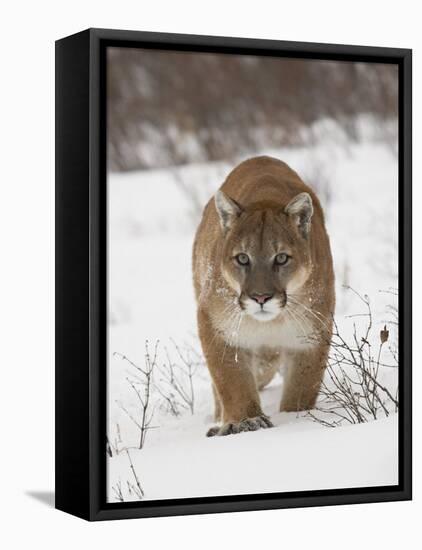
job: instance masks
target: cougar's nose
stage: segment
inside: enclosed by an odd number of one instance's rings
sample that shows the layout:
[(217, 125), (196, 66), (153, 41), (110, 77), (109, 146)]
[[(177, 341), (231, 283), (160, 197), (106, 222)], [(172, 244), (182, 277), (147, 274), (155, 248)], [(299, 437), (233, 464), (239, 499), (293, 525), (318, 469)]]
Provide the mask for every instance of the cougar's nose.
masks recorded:
[(250, 297), (258, 303), (258, 304), (263, 305), (269, 300), (273, 297), (273, 294), (261, 294), (255, 293), (250, 295)]

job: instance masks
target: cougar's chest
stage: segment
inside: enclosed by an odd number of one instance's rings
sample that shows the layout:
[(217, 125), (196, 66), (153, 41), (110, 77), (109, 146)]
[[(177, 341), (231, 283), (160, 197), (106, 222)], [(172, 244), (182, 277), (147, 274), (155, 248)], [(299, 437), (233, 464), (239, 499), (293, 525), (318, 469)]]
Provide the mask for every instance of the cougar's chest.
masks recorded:
[(225, 318), (223, 317), (218, 320), (217, 327), (221, 334), (228, 344), (236, 348), (241, 348), (256, 351), (263, 348), (309, 349), (314, 346), (313, 338), (314, 328), (311, 321), (305, 318), (300, 319), (287, 318), (277, 319), (273, 321), (263, 322), (258, 321), (239, 311), (239, 315)]

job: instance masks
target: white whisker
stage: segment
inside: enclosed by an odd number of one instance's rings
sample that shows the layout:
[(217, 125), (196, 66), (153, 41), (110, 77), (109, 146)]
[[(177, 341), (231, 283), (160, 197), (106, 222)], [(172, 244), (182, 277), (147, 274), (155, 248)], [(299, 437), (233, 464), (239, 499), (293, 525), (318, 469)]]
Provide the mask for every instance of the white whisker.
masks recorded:
[(221, 362), (223, 363), (226, 351), (228, 345), (232, 346), (232, 342), (235, 326), (236, 321), (238, 320), (237, 317), (241, 318), (241, 314), (237, 311), (234, 311), (231, 316), (228, 320), (229, 326), (229, 338), (225, 339), (225, 342), (222, 355)]
[(307, 338), (307, 334), (299, 316), (298, 313), (291, 308), (286, 307), (285, 310), (290, 316), (291, 319), (293, 319), (294, 324), (299, 328), (302, 333), (304, 339), (306, 340)]
[(329, 327), (328, 323), (327, 318), (323, 316), (320, 312), (311, 310), (310, 308), (306, 306), (302, 303), (294, 299), (293, 300), (289, 294), (288, 296), (288, 300), (290, 300), (292, 304), (303, 309), (305, 314), (305, 312), (306, 312), (312, 315), (314, 319), (326, 329), (329, 330)]
[(240, 327), (243, 317), (243, 312), (241, 312), (239, 316), (239, 319), (236, 331), (237, 340), (236, 338), (235, 357), (235, 362), (238, 363), (238, 351), (239, 337)]

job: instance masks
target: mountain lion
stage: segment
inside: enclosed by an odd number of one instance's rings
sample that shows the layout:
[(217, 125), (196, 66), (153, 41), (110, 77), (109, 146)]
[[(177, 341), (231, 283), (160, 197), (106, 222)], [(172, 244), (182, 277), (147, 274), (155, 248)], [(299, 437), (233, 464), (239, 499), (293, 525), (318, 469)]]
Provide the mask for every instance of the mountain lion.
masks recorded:
[(335, 301), (332, 257), (321, 206), (314, 192), (283, 161), (263, 156), (244, 161), (231, 172), (220, 189), (205, 207), (193, 246), (193, 269), (200, 341), (212, 379), (215, 402), (215, 420), (222, 424), (210, 429), (207, 435), (228, 435), (272, 426), (270, 419), (261, 409), (259, 392), (280, 369), (284, 374), (283, 390), (280, 411), (301, 411), (314, 407), (326, 365)]

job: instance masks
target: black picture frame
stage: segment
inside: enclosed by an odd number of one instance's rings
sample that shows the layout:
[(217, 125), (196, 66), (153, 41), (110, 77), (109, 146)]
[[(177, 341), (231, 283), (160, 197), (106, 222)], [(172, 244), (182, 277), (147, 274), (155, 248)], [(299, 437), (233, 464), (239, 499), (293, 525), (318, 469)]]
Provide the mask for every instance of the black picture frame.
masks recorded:
[[(99, 29), (89, 29), (56, 42), (56, 508), (88, 520), (100, 520), (313, 506), (405, 500), (411, 499), (412, 492), (411, 333), (412, 288), (411, 261), (412, 93), (412, 52), (408, 49), (308, 43)], [(401, 406), (399, 417), (399, 482), (397, 486), (216, 497), (106, 504), (106, 282), (106, 48), (110, 46), (280, 56), (315, 59), (392, 63), (399, 67), (399, 324), (400, 354), (399, 393)]]

